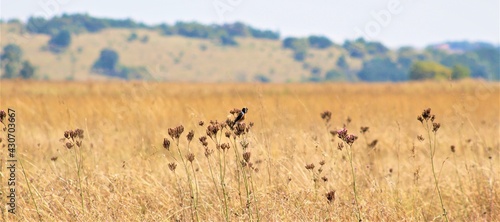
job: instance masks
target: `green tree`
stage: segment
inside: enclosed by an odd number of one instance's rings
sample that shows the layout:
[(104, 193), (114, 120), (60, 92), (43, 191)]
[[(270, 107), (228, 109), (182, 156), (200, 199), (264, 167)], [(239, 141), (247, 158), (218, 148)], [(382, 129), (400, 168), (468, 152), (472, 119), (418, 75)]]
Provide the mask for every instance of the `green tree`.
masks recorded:
[(393, 62), (390, 58), (375, 58), (374, 59), (363, 62), (363, 68), (358, 74), (359, 79), (366, 81), (374, 82), (383, 81), (403, 81), (407, 79), (406, 73), (399, 68), (397, 63)]
[(469, 68), (463, 65), (459, 64), (452, 66), (452, 76), (451, 74), (452, 79), (461, 79), (470, 77), (471, 72)]
[(293, 56), (296, 61), (304, 61), (307, 56), (307, 50), (309, 46), (308, 43), (307, 39), (301, 38), (288, 37), (283, 40), (283, 46), (284, 48), (288, 48), (293, 50), (294, 54)]
[(309, 46), (313, 48), (324, 49), (329, 47), (333, 45), (333, 43), (329, 38), (322, 36), (309, 36), (308, 39)]
[(21, 64), (21, 61), (23, 53), (21, 48), (18, 45), (14, 44), (8, 44), (3, 48), (3, 52), (1, 56), (0, 57), (4, 71), (2, 77), (3, 78), (15, 78), (18, 76)]
[(118, 53), (115, 50), (107, 48), (102, 50), (101, 50), (99, 58), (95, 62), (92, 67), (92, 71), (99, 73), (115, 76), (119, 75), (117, 68), (119, 57)]
[(343, 55), (338, 58), (340, 59), (338, 59), (336, 64), (339, 68), (344, 69), (349, 69), (349, 66), (346, 59), (345, 55)]
[(22, 50), (18, 45), (14, 44), (8, 44), (3, 48), (3, 52), (1, 56), (1, 60), (3, 61), (14, 62), (20, 62), (23, 54)]
[(452, 70), (451, 69), (436, 62), (432, 61), (419, 61), (414, 63), (410, 69), (410, 73), (409, 76), (411, 80), (437, 79), (450, 79), (452, 74)]
[(69, 31), (65, 30), (61, 30), (61, 31), (57, 33), (58, 34), (52, 36), (48, 43), (49, 45), (49, 47), (52, 51), (57, 52), (64, 51), (71, 43), (71, 34)]
[(20, 71), (20, 76), (25, 79), (29, 79), (34, 77), (35, 75), (35, 67), (28, 61), (24, 61), (22, 65), (22, 67)]

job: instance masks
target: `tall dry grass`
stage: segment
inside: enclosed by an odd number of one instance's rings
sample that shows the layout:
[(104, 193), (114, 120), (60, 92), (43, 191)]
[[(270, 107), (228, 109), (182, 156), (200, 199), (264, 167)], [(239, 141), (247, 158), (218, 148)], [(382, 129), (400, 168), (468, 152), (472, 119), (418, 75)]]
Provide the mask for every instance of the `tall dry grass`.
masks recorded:
[[(132, 83), (77, 83), (71, 82), (49, 83), (42, 82), (2, 81), (0, 85), (0, 109), (14, 108), (17, 114), (17, 154), (25, 171), (18, 170), (17, 215), (9, 215), (2, 206), (1, 216), (4, 220), (51, 221), (164, 221), (179, 220), (222, 221), (226, 220), (295, 221), (329, 220), (334, 221), (355, 221), (358, 217), (366, 221), (421, 221), (444, 220), (443, 206), (450, 221), (498, 221), (500, 198), (498, 193), (500, 166), (500, 84), (472, 81), (447, 83), (361, 84), (275, 85)], [(232, 108), (249, 107), (246, 123), (254, 122), (253, 127), (241, 137), (225, 136), (227, 128), (221, 128), (216, 140), (231, 146), (227, 151), (218, 150), (216, 143), (207, 137), (206, 148), (199, 138), (206, 135), (211, 120), (225, 121)], [(429, 106), (441, 126), (437, 132), (432, 158), (443, 204), (440, 203), (432, 168), (427, 133), (417, 118)], [(64, 131), (83, 129), (82, 144), (68, 149)], [(337, 131), (345, 128), (358, 137), (349, 148), (346, 143), (340, 151)], [(179, 137), (179, 153), (169, 130), (181, 125), (185, 130)], [(2, 166), (1, 191), (6, 192), (6, 168)], [(327, 124), (320, 114), (326, 111), (332, 112)], [(3, 162), (8, 156), (4, 147), (0, 153)], [(190, 143), (186, 137), (192, 129), (195, 135)], [(164, 147), (165, 137), (171, 142), (169, 150)], [(207, 149), (214, 151), (209, 157), (205, 156)], [(6, 203), (6, 195), (1, 195), (1, 202)]]

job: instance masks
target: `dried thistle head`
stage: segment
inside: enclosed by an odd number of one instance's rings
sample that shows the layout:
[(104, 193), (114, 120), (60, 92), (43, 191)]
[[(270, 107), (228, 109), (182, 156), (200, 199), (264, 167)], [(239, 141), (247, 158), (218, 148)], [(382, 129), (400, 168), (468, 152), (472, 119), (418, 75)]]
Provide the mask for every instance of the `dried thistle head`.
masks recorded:
[(224, 143), (220, 145), (220, 148), (224, 151), (229, 149), (230, 147), (231, 146), (227, 143)]
[(211, 124), (207, 126), (207, 128), (206, 132), (207, 136), (208, 136), (212, 138), (216, 137), (219, 131), (220, 129), (221, 131), (221, 127), (220, 123), (217, 122), (219, 121), (210, 121)]
[(213, 150), (208, 148), (207, 146), (205, 149), (204, 155), (206, 155), (204, 156), (208, 158), (213, 152)]
[(230, 138), (231, 134), (231, 132), (227, 131), (225, 133), (225, 137)]
[(207, 138), (206, 136), (203, 136), (199, 138), (200, 143), (205, 147), (209, 146), (208, 145)]
[(192, 163), (194, 161), (195, 157), (196, 156), (192, 153), (190, 153), (186, 155), (187, 160)]
[(417, 118), (418, 122), (419, 120), (422, 124), (424, 120), (422, 116), (418, 116)]
[(374, 139), (376, 140), (374, 140), (369, 144), (368, 145), (369, 148), (375, 148), (378, 142), (378, 140)]
[(251, 155), (251, 153), (249, 152), (245, 152), (244, 154), (243, 152), (243, 157), (244, 161), (248, 163), (250, 159)]
[(172, 162), (168, 164), (169, 169), (173, 172), (175, 172), (175, 170), (177, 166), (178, 165), (174, 162)]
[(181, 126), (178, 126), (174, 128), (169, 128), (168, 130), (168, 134), (170, 135), (172, 139), (176, 139), (178, 140), (182, 134), (184, 130), (184, 129), (183, 125), (179, 125)]
[(326, 161), (322, 160), (319, 162), (320, 166), (322, 166), (326, 163), (324, 162)]
[(322, 182), (327, 182), (328, 180), (329, 179), (325, 176), (324, 175), (321, 179), (324, 181)]
[(312, 162), (311, 164), (306, 164), (305, 168), (308, 170), (312, 170), (316, 167), (315, 166)]
[(70, 131), (65, 131), (64, 134), (64, 138), (69, 139), (70, 139)]
[(163, 146), (165, 149), (169, 150), (171, 142), (166, 137), (165, 139), (164, 137)]
[(344, 139), (348, 136), (347, 132), (347, 129), (345, 128), (342, 129), (337, 131), (337, 134), (338, 138), (343, 139), (341, 140), (346, 140)]
[(245, 134), (246, 132), (246, 124), (244, 123), (237, 123), (234, 128), (234, 134), (239, 137), (241, 135)]
[(335, 192), (337, 191), (329, 191), (329, 192), (325, 194), (325, 195), (327, 199), (328, 203), (333, 203), (335, 199)]
[(75, 145), (73, 143), (69, 142), (68, 142), (65, 144), (66, 148), (70, 149)]
[(419, 141), (424, 141), (425, 140), (423, 136), (422, 135), (418, 135), (417, 138)]
[(455, 151), (455, 146), (453, 145), (452, 144), (450, 148), (452, 153), (455, 153), (456, 149)]
[(360, 129), (360, 133), (365, 134), (367, 131), (368, 133), (369, 127), (363, 126), (362, 126)]
[(83, 139), (84, 137), (84, 130), (80, 129), (76, 129), (74, 132), (75, 134), (75, 138), (78, 137), (79, 139)]
[(433, 123), (433, 132), (437, 132), (441, 125), (440, 123)]
[(0, 110), (0, 122), (4, 123), (3, 122), (4, 120), (7, 115), (5, 111), (4, 110)]
[(246, 150), (248, 148), (249, 144), (249, 142), (248, 141), (244, 139), (245, 140), (241, 140), (240, 142), (240, 146), (241, 145), (243, 150)]
[(338, 148), (337, 146), (338, 150), (342, 151), (343, 147), (344, 149), (344, 144), (341, 142), (338, 143)]
[(78, 140), (74, 143), (78, 146), (76, 147), (81, 147), (82, 145), (82, 141), (80, 140)]
[(422, 116), (423, 119), (427, 121), (428, 120), (431, 118), (431, 108), (426, 108), (428, 109), (424, 109), (424, 111), (423, 111), (421, 116)]
[(187, 134), (187, 138), (188, 142), (191, 142), (194, 136), (194, 130), (192, 130)]
[(325, 111), (321, 113), (321, 118), (326, 122), (324, 123), (328, 123), (330, 122), (332, 113), (329, 111)]
[(52, 157), (51, 156), (51, 161), (55, 161), (54, 162), (59, 158), (56, 156)]
[(205, 125), (204, 124), (204, 121), (199, 121), (198, 125), (201, 126)]
[(351, 145), (359, 138), (355, 135), (350, 134), (352, 135), (347, 136), (345, 140), (346, 143), (350, 145)]

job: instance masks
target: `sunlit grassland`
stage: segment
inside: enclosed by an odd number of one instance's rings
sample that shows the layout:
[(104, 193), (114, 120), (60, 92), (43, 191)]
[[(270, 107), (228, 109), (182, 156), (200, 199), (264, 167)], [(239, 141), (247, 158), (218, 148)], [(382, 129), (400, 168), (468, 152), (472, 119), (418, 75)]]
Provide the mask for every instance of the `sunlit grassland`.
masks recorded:
[[(220, 221), (226, 219), (220, 197), (210, 175), (208, 162), (198, 138), (205, 135), (210, 120), (225, 121), (231, 109), (249, 107), (245, 123), (255, 123), (248, 133), (235, 141), (248, 140), (251, 161), (258, 170), (247, 170), (254, 186), (248, 208), (244, 188), (237, 185), (234, 149), (242, 153), (241, 147), (232, 145), (227, 156), (228, 172), (225, 178), (228, 191), (229, 220), (294, 221), (356, 221), (351, 175), (346, 150), (337, 149), (340, 139), (331, 135), (330, 131), (342, 129), (344, 123), (349, 133), (359, 136), (352, 147), (361, 217), (367, 221), (421, 221), (444, 220), (431, 171), (427, 134), (417, 119), (424, 109), (430, 107), (441, 127), (436, 134), (437, 142), (435, 161), (445, 208), (451, 221), (498, 221), (500, 198), (498, 193), (500, 166), (500, 84), (479, 81), (388, 84), (191, 84), (126, 82), (43, 82), (1, 81), (0, 86), (0, 109), (13, 108), (17, 115), (17, 159), (22, 161), (29, 184), (25, 181), (22, 169), (17, 168), (17, 213), (15, 217), (5, 212), (6, 195), (1, 194), (2, 217), (6, 219), (56, 221), (168, 221), (175, 220), (188, 221), (192, 219), (188, 180), (173, 143), (168, 152), (162, 145), (164, 138), (169, 138), (168, 129), (181, 125), (186, 129), (180, 138), (180, 149), (187, 154), (187, 132), (194, 130), (195, 136), (189, 147), (195, 158), (193, 164), (197, 178), (199, 220)], [(83, 146), (67, 149), (61, 140), (65, 130), (84, 129)], [(6, 193), (6, 169), (7, 149), (1, 149), (3, 175), (0, 186)], [(82, 190), (79, 183), (74, 155), (82, 155)], [(328, 127), (319, 114), (328, 110), (333, 114)], [(208, 147), (216, 151), (211, 157), (212, 164), (217, 162), (217, 149), (211, 140)], [(329, 203), (325, 194), (335, 190), (335, 198)], [(168, 163), (177, 162), (175, 174), (169, 170)], [(359, 132), (362, 126), (370, 127), (365, 136)], [(306, 170), (305, 165), (315, 164), (314, 171)], [(367, 146), (374, 140), (378, 141), (374, 149)], [(319, 173), (321, 160), (326, 162)], [(418, 134), (427, 139), (419, 142)], [(198, 125), (200, 120), (206, 122), (203, 127)], [(454, 154), (450, 148), (453, 144), (456, 148)], [(28, 184), (34, 193), (29, 193)]]

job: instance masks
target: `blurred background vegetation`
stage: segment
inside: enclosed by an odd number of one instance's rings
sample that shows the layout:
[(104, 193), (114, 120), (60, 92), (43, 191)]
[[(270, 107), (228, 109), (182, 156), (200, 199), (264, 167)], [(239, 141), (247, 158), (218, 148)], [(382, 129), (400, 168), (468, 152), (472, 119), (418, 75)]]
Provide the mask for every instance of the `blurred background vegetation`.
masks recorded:
[(54, 80), (130, 79), (196, 82), (312, 82), (335, 81), (398, 82), (402, 81), (434, 79), (439, 80), (454, 80), (466, 78), (478, 78), (494, 81), (500, 81), (500, 47), (484, 42), (447, 42), (430, 45), (423, 49), (408, 47), (390, 49), (379, 42), (368, 41), (361, 38), (340, 43), (332, 42), (329, 38), (320, 35), (300, 37), (283, 37), (277, 31), (259, 29), (240, 22), (221, 25), (208, 25), (195, 22), (178, 22), (174, 24), (147, 25), (130, 19), (116, 19), (98, 18), (85, 14), (65, 14), (49, 19), (31, 17), (25, 22), (18, 20), (1, 21), (1, 78), (16, 78)]

